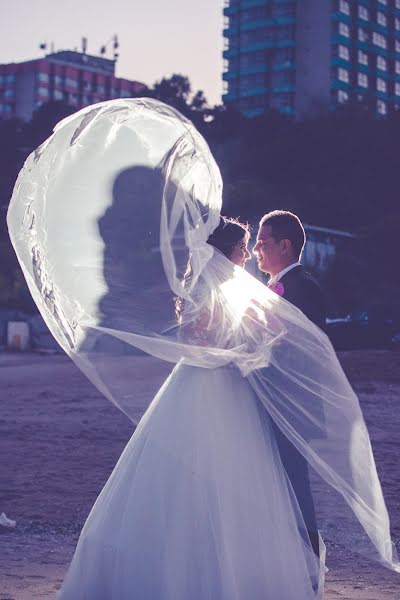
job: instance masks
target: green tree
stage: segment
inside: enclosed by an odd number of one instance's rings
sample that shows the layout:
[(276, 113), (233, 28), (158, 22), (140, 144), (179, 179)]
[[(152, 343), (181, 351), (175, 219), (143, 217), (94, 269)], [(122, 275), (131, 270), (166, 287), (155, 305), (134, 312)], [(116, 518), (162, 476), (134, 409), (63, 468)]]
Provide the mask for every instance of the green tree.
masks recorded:
[(66, 117), (76, 112), (76, 108), (70, 106), (60, 101), (51, 101), (44, 104), (35, 111), (30, 122), (26, 124), (24, 135), (27, 146), (32, 150), (34, 149), (46, 140), (51, 134), (56, 124)]
[(153, 87), (148, 89), (145, 95), (163, 102), (175, 108), (185, 116), (193, 121), (196, 126), (201, 128), (207, 113), (208, 106), (206, 97), (202, 91), (193, 92), (188, 77), (178, 74), (173, 74), (171, 77), (162, 79), (154, 83)]

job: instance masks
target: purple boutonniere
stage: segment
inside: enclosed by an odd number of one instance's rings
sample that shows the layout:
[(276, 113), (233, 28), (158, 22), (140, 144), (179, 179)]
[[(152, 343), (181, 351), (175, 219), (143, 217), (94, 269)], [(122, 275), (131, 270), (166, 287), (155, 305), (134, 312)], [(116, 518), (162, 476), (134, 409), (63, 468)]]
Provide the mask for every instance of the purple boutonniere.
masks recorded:
[(269, 289), (280, 296), (283, 296), (285, 291), (283, 284), (279, 281), (275, 284), (268, 285)]

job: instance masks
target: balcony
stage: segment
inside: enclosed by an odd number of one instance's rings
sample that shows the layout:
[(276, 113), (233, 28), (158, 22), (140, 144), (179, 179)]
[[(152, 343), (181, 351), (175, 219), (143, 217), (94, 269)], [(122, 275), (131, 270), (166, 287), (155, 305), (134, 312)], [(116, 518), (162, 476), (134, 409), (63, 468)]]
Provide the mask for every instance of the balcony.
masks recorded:
[(241, 67), (239, 71), (240, 76), (241, 75), (246, 75), (260, 73), (266, 73), (270, 70), (266, 64), (252, 64), (254, 65), (249, 65), (245, 67)]
[(241, 3), (241, 9), (250, 8), (260, 6), (265, 6), (266, 2), (266, 0), (243, 0)]
[(283, 16), (270, 19), (262, 19), (249, 21), (245, 23), (242, 23), (241, 27), (241, 31), (249, 31), (263, 27), (275, 27), (281, 25), (294, 25), (296, 21), (295, 16)]
[(223, 80), (226, 81), (232, 81), (238, 77), (239, 75), (237, 71), (235, 70), (228, 70), (230, 71), (225, 71), (223, 74)]
[(227, 38), (239, 36), (239, 28), (237, 27), (228, 27), (223, 30), (223, 37)]
[(293, 84), (288, 84), (290, 83), (286, 84), (279, 85), (272, 87), (272, 92), (277, 94), (284, 93), (291, 93), (295, 92), (295, 85)]
[[(350, 83), (344, 82), (337, 79), (335, 79), (331, 81), (331, 89), (335, 89), (336, 90), (341, 89), (346, 91), (350, 91), (351, 87)], [(358, 88), (364, 93), (366, 92), (366, 88)]]
[[(340, 56), (333, 56), (331, 60), (331, 65), (341, 67), (348, 68), (346, 69), (352, 68), (353, 62), (354, 61), (344, 59), (339, 57)], [(361, 69), (363, 65), (359, 65)], [(368, 68), (367, 66), (367, 70), (369, 70)]]
[(228, 49), (223, 51), (223, 58), (226, 59), (237, 57), (239, 54), (239, 49), (237, 48), (233, 48), (235, 49)]
[(229, 102), (237, 100), (237, 94), (234, 92), (229, 92), (227, 93), (222, 95), (222, 98), (223, 102)]
[(264, 108), (257, 108), (253, 109), (246, 109), (241, 112), (248, 118), (253, 118), (258, 117), (263, 115), (266, 111)]
[(265, 86), (258, 86), (256, 87), (251, 87), (244, 90), (241, 90), (239, 95), (243, 98), (243, 97), (258, 96), (258, 95), (262, 96), (268, 93), (268, 88)]
[(239, 11), (239, 6), (237, 5), (231, 5), (233, 6), (228, 6), (224, 7), (223, 11), (223, 15), (228, 17), (232, 15), (237, 14)]

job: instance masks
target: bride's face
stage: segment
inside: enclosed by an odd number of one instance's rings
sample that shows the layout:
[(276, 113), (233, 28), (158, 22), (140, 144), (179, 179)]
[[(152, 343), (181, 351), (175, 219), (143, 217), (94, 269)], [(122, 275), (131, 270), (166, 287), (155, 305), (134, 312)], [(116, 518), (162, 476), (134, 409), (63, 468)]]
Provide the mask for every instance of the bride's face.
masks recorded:
[(242, 239), (235, 245), (229, 258), (234, 264), (239, 266), (243, 268), (245, 267), (245, 263), (252, 257), (248, 249), (249, 235), (246, 233)]

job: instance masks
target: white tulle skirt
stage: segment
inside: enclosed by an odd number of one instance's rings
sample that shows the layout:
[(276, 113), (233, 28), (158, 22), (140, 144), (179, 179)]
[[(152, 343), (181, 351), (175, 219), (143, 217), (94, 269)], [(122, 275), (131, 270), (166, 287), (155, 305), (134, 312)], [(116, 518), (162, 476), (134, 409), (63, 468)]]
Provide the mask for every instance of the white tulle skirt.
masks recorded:
[(299, 510), (281, 463), (269, 422), (248, 382), (233, 368), (204, 369), (180, 364), (173, 371), (156, 396), (127, 445), (84, 525), (73, 559), (57, 600), (307, 600), (321, 597), (322, 567), (299, 531), (304, 528)]

